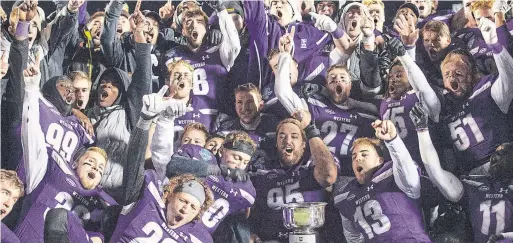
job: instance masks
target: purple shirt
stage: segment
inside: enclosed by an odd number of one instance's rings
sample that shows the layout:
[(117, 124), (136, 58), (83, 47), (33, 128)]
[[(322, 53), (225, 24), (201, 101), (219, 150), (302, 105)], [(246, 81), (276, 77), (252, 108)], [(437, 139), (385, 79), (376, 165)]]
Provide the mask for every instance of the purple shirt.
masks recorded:
[(48, 147), (49, 158), (47, 171), (44, 177), (35, 190), (26, 196), (23, 203), (21, 216), (15, 231), (21, 242), (43, 242), (43, 231), (46, 214), (50, 209), (57, 208), (62, 208), (74, 212), (78, 215), (84, 215), (86, 220), (89, 213), (89, 220), (96, 222), (100, 222), (103, 210), (106, 206), (118, 204), (111, 197), (104, 192), (100, 186), (90, 190), (86, 190), (81, 183), (71, 166), (56, 152)]
[[(490, 177), (484, 176), (469, 176), (462, 179), (465, 194), (463, 202), (466, 206), (467, 211), (470, 217), (474, 234), (474, 242), (487, 242), (490, 235), (513, 231), (513, 207), (512, 203), (513, 193), (513, 187), (512, 183), (493, 182)], [(512, 242), (510, 239), (502, 242)]]
[(360, 185), (355, 178), (345, 186), (339, 187), (338, 189), (336, 184), (333, 192), (334, 196), (335, 206), (344, 217), (352, 221), (355, 228), (364, 236), (365, 242), (431, 242), (424, 228), (422, 217), (418, 201), (410, 198), (396, 185), (393, 174), (392, 161), (384, 163), (373, 175), (371, 181), (365, 185)]
[(337, 105), (325, 97), (319, 94), (315, 94), (307, 100), (310, 113), (317, 127), (321, 132), (321, 136), (324, 142), (332, 153), (337, 157), (341, 164), (341, 175), (350, 176), (354, 176), (352, 169), (352, 162), (350, 149), (353, 143), (357, 138), (364, 137), (374, 137), (374, 130), (371, 125), (378, 117), (378, 110), (374, 105), (350, 99), (348, 106)]
[(13, 231), (12, 231), (2, 222), (0, 222), (1, 224), (1, 242), (4, 243), (20, 243), (20, 242), (19, 238), (15, 235)]
[(174, 138), (174, 145), (178, 147), (181, 143), (180, 138), (182, 136), (184, 128), (187, 124), (197, 122), (201, 123), (205, 125), (209, 131), (212, 131), (217, 113), (217, 110), (213, 109), (210, 104), (205, 103), (209, 101), (199, 96), (191, 95), (191, 103), (188, 105), (194, 110), (187, 112), (183, 116), (175, 118), (174, 125), (175, 123), (174, 130), (175, 133)]
[(168, 226), (166, 216), (166, 206), (162, 200), (162, 193), (157, 189), (158, 185), (157, 176), (154, 171), (148, 170), (145, 173), (144, 190), (139, 200), (132, 204), (124, 206), (119, 218), (116, 228), (111, 238), (111, 242), (121, 243), (136, 242), (167, 242), (190, 243), (202, 243), (213, 242), (210, 235), (201, 224), (193, 221), (176, 229), (172, 229)]
[[(511, 116), (501, 112), (491, 95), (491, 88), (493, 84), (497, 79), (497, 76), (490, 75), (482, 78), (474, 87), (469, 98), (460, 104), (446, 104), (445, 111), (441, 114), (440, 119), (446, 130), (445, 135), (447, 141), (451, 141), (453, 145), (457, 161), (460, 161), (460, 165), (464, 172), (468, 172), (474, 168), (488, 162), (488, 158), (494, 153), (496, 148), (503, 143), (512, 141), (511, 138), (513, 131), (511, 120)], [(451, 94), (445, 94), (446, 96)]]
[(214, 232), (225, 217), (230, 214), (245, 213), (245, 209), (250, 208), (253, 204), (255, 200), (256, 192), (251, 181), (243, 182), (237, 182), (227, 181), (221, 176), (211, 176), (206, 177), (205, 181), (209, 186), (213, 193), (215, 199), (214, 204), (202, 215), (201, 222), (211, 234)]

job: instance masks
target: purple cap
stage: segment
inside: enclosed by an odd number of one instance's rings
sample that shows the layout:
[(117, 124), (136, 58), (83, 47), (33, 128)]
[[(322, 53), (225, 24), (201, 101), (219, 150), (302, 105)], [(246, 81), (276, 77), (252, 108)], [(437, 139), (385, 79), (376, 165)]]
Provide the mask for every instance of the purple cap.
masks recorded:
[(215, 165), (217, 165), (217, 160), (213, 154), (208, 150), (200, 146), (191, 144), (184, 144), (179, 147), (173, 155), (173, 157), (178, 156), (194, 160), (200, 160)]

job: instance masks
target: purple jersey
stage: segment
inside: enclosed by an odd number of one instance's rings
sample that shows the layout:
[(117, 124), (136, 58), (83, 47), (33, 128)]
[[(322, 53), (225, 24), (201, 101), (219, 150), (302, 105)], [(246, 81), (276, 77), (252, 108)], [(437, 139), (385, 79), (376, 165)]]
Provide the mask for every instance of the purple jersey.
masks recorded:
[(256, 192), (251, 181), (243, 182), (233, 182), (225, 180), (223, 176), (211, 176), (206, 177), (205, 181), (209, 186), (213, 193), (215, 199), (214, 204), (202, 215), (201, 222), (206, 228), (212, 234), (225, 217), (230, 214), (244, 213), (244, 210), (251, 207), (255, 200)]
[(422, 29), (426, 23), (427, 24), (430, 21), (434, 20), (443, 22), (444, 23), (448, 26), (450, 27), (450, 23), (455, 13), (453, 10), (439, 10), (432, 14), (431, 14), (417, 23), (417, 27), (418, 29)]
[(39, 99), (40, 121), (41, 128), (45, 136), (45, 142), (50, 146), (64, 158), (66, 162), (71, 163), (75, 153), (82, 145), (90, 145), (94, 143), (93, 139), (88, 134), (86, 130), (82, 127), (80, 122), (77, 117), (73, 116), (63, 117), (55, 107), (48, 101), (42, 97)]
[(162, 200), (162, 193), (157, 189), (159, 185), (155, 171), (147, 170), (145, 174), (143, 191), (138, 201), (129, 205), (124, 206), (120, 216), (115, 230), (111, 238), (111, 242), (116, 243), (140, 242), (187, 243), (200, 243), (213, 242), (210, 235), (201, 224), (193, 222), (187, 224), (176, 229), (170, 228), (167, 223), (165, 211), (166, 206)]
[(288, 230), (283, 226), (282, 211), (282, 206), (287, 203), (300, 202), (320, 202), (327, 201), (327, 193), (314, 177), (314, 166), (312, 160), (304, 161), (304, 159), (302, 164), (288, 170), (285, 170), (280, 167), (280, 162), (276, 160), (267, 161), (263, 169), (259, 170), (251, 175), (251, 181), (252, 181), (257, 193), (255, 204), (251, 211), (250, 220), (251, 230), (263, 240), (281, 240), (286, 239)]
[[(467, 211), (470, 217), (474, 234), (474, 242), (487, 242), (490, 235), (513, 231), (513, 207), (512, 203), (513, 195), (513, 184), (509, 183), (493, 182), (489, 176), (467, 176), (462, 179), (465, 192), (464, 200), (463, 202), (466, 206)], [(511, 241), (501, 241), (504, 242), (513, 242)]]
[(214, 125), (215, 118), (217, 114), (217, 110), (212, 109), (205, 99), (200, 96), (192, 95), (191, 98), (190, 107), (194, 110), (187, 112), (182, 116), (175, 119), (174, 124), (175, 124), (174, 129), (175, 134), (174, 137), (174, 144), (177, 146), (181, 145), (180, 138), (183, 133), (184, 128), (187, 124), (197, 122), (204, 124), (211, 132)]
[(396, 185), (393, 174), (392, 161), (384, 163), (373, 175), (372, 179), (367, 185), (360, 185), (355, 178), (345, 186), (334, 187), (334, 198), (335, 206), (343, 217), (353, 221), (354, 226), (363, 236), (366, 242), (431, 242), (424, 229), (421, 211), (418, 201), (410, 198)]
[(1, 231), (0, 242), (5, 243), (20, 243), (20, 241), (18, 237), (2, 222), (0, 222), (1, 226)]
[(422, 164), (418, 144), (418, 139), (416, 129), (414, 125), (409, 116), (409, 114), (412, 109), (418, 101), (418, 98), (416, 94), (412, 89), (406, 93), (398, 100), (394, 100), (390, 98), (387, 98), (382, 101), (380, 108), (380, 116), (382, 120), (390, 120), (394, 122), (398, 134), (405, 144), (408, 144), (408, 150), (414, 161), (418, 164)]
[(247, 133), (257, 145), (257, 148), (269, 153), (274, 151), (276, 142), (276, 128), (280, 120), (275, 116), (271, 114), (260, 113), (258, 118), (251, 124), (243, 126), (240, 121), (239, 117), (231, 117), (225, 114), (222, 114), (217, 117), (215, 128), (212, 133), (222, 133), (224, 136), (231, 132), (238, 131), (243, 131)]
[(316, 125), (319, 129), (324, 142), (332, 153), (337, 157), (341, 164), (341, 175), (349, 176), (353, 176), (350, 147), (352, 147), (352, 143), (358, 138), (363, 137), (374, 137), (374, 130), (371, 125), (378, 117), (378, 110), (374, 105), (350, 99), (347, 106), (337, 105), (320, 94), (315, 94), (307, 99), (309, 110)]
[(192, 92), (193, 96), (197, 97), (203, 102), (196, 102), (206, 106), (201, 108), (202, 109), (212, 115), (216, 115), (218, 110), (218, 102), (222, 95), (217, 92), (216, 93), (217, 87), (222, 87), (226, 81), (228, 73), (226, 68), (223, 66), (218, 46), (214, 47), (203, 45), (199, 51), (195, 52), (191, 52), (186, 46), (180, 45), (180, 46), (173, 48), (166, 53), (165, 60), (166, 66), (173, 61), (184, 60), (188, 61), (194, 68), (193, 79), (193, 87)]
[(513, 132), (510, 116), (501, 112), (491, 95), (491, 88), (493, 84), (497, 79), (497, 76), (490, 75), (482, 78), (474, 87), (470, 97), (459, 105), (452, 105), (445, 108), (445, 112), (441, 114), (440, 119), (445, 128), (449, 131), (444, 133), (446, 137), (451, 136), (447, 140), (452, 141), (457, 160), (461, 162), (460, 166), (463, 172), (468, 172), (474, 168), (488, 162), (488, 158), (494, 153), (496, 148), (503, 143), (510, 142)]
[(102, 212), (105, 207), (111, 205), (116, 205), (116, 202), (99, 187), (89, 190), (84, 188), (69, 164), (57, 152), (48, 147), (48, 167), (44, 177), (35, 190), (24, 198), (21, 216), (15, 231), (21, 242), (43, 242), (43, 230), (46, 214), (50, 209), (57, 208), (63, 208), (69, 211), (73, 211), (78, 215), (82, 215), (82, 219), (88, 220), (94, 222), (100, 222), (102, 216)]

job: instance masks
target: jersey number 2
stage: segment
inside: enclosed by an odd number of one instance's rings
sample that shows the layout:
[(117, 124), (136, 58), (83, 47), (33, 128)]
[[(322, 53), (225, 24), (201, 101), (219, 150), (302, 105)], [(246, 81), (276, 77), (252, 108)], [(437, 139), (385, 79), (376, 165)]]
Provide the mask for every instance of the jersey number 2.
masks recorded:
[[(369, 239), (374, 238), (374, 234), (379, 235), (389, 231), (391, 226), (389, 218), (383, 214), (381, 206), (377, 200), (368, 200), (363, 206), (363, 211), (361, 206), (357, 206), (354, 216), (354, 221), (359, 223), (359, 225), (363, 228)], [(373, 221), (378, 221), (370, 225), (368, 224), (365, 218), (370, 216)]]
[(169, 238), (166, 238), (162, 241), (161, 241), (163, 237), (163, 231), (161, 227), (155, 222), (148, 222), (142, 229), (142, 230), (145, 234), (149, 236), (150, 237), (145, 238), (139, 237), (133, 240), (132, 242), (145, 243), (178, 243), (174, 240)]

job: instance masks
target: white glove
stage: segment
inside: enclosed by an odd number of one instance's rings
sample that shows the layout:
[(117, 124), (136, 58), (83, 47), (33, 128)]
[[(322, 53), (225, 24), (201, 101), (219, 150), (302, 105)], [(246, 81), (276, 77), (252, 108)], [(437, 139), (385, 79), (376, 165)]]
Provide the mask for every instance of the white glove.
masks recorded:
[(177, 118), (183, 116), (186, 112), (194, 110), (191, 108), (193, 107), (188, 107), (184, 101), (173, 99), (169, 99), (165, 101), (166, 108), (162, 115), (166, 118)]
[(496, 13), (500, 12), (504, 14), (508, 12), (508, 11), (513, 7), (509, 5), (507, 0), (495, 0), (495, 1), (492, 7), (492, 13)]
[(314, 21), (315, 22), (314, 26), (320, 30), (325, 31), (330, 33), (336, 30), (337, 28), (337, 24), (329, 17), (324, 15), (320, 15), (315, 13), (309, 12), (310, 15)]
[(481, 18), (479, 22), (479, 28), (481, 31), (483, 38), (488, 45), (492, 45), (498, 43), (498, 40), (495, 23), (490, 20), (486, 18)]
[(163, 111), (167, 108), (166, 103), (167, 101), (163, 98), (169, 87), (165, 84), (158, 93), (154, 93), (146, 95), (143, 96), (143, 106), (141, 112), (141, 117), (145, 120), (150, 120), (154, 118)]
[(39, 87), (40, 83), (41, 75), (39, 67), (39, 64), (30, 63), (27, 68), (23, 72), (25, 86), (25, 90), (30, 91), (39, 91)]

